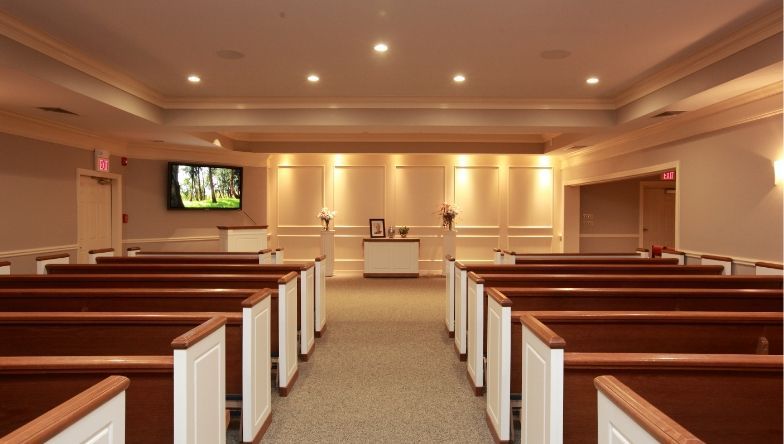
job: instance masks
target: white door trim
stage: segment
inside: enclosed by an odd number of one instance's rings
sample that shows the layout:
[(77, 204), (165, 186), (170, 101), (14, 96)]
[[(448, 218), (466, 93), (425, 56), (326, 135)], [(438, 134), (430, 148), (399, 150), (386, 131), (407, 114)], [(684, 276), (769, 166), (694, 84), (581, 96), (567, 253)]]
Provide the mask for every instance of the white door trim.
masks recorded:
[(78, 245), (79, 241), (79, 222), (81, 218), (80, 210), (81, 206), (81, 192), (80, 187), (81, 177), (94, 177), (107, 179), (111, 180), (111, 192), (112, 202), (111, 213), (112, 235), (112, 246), (117, 254), (122, 254), (122, 177), (120, 174), (96, 171), (87, 169), (77, 168), (76, 173), (77, 228), (76, 234), (77, 246), (77, 263), (79, 260), (79, 254), (81, 250), (81, 245)]

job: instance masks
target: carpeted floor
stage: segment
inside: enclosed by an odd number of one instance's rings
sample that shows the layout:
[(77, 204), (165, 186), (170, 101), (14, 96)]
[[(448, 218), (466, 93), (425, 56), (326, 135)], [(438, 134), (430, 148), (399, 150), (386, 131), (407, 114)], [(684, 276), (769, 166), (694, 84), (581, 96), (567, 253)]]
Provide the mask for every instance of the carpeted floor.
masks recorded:
[(435, 277), (414, 279), (369, 279), (336, 276), (327, 280), (328, 306), (328, 327), (325, 336), (317, 340), (315, 352), (309, 363), (300, 361), (300, 377), (288, 398), (281, 398), (273, 393), (273, 421), (264, 438), (264, 442), (307, 443), (368, 442), (385, 443), (414, 442), (491, 443), (492, 439), (485, 422), (485, 398), (473, 396), (466, 378), (466, 366), (456, 358), (452, 340), (447, 335), (444, 322), (444, 279)]

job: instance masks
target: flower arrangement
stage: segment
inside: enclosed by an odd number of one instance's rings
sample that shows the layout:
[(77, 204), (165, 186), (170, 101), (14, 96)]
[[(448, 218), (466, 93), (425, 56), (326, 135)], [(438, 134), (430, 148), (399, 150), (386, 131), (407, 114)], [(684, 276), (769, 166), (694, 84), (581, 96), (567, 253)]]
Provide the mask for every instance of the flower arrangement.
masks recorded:
[(398, 232), (402, 238), (405, 238), (409, 232), (410, 231), (409, 227), (405, 226), (403, 226), (398, 228)]
[(319, 213), (318, 212), (317, 218), (320, 219), (323, 224), (324, 230), (327, 231), (329, 230), (330, 221), (335, 218), (336, 211), (330, 211), (327, 207), (323, 207)]
[(454, 221), (459, 213), (459, 210), (456, 205), (444, 202), (440, 206), (437, 213), (442, 219), (442, 226), (446, 228), (451, 231), (453, 229)]

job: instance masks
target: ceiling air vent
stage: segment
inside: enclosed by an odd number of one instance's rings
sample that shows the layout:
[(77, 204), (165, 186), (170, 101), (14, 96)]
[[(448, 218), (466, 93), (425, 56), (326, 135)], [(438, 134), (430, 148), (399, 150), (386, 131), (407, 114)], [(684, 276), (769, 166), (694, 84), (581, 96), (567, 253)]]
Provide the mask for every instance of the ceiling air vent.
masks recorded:
[(38, 107), (40, 110), (48, 112), (58, 113), (71, 115), (78, 116), (78, 114), (60, 107)]
[(572, 152), (580, 150), (588, 147), (588, 145), (576, 145), (567, 148), (567, 151)]
[(653, 116), (651, 117), (654, 118), (658, 118), (675, 116), (683, 113), (687, 111), (679, 111), (673, 110), (675, 111), (666, 111)]

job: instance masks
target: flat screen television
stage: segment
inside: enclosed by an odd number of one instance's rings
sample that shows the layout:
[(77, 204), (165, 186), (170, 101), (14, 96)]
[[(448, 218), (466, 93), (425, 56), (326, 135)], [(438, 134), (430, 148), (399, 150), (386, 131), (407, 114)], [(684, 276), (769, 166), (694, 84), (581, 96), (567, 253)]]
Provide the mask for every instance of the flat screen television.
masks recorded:
[(167, 203), (168, 209), (205, 210), (242, 210), (242, 167), (177, 163), (171, 162), (168, 165), (168, 182)]

